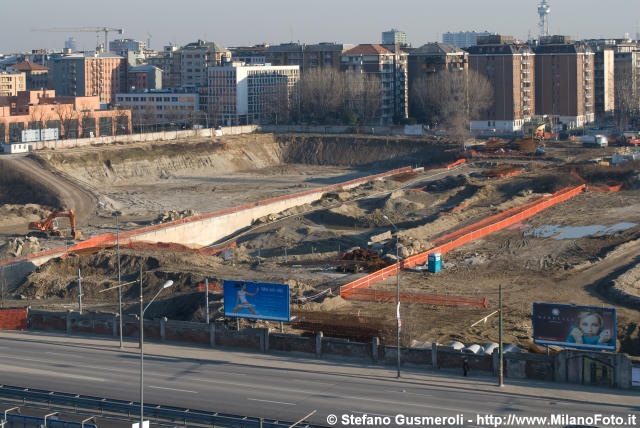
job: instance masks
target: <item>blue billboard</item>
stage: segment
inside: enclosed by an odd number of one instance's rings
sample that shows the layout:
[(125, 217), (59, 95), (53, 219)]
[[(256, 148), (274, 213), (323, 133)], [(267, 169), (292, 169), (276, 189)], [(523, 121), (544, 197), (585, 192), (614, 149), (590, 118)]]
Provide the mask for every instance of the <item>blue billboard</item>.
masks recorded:
[(290, 321), (290, 295), (289, 286), (285, 284), (262, 283), (254, 282), (225, 280), (223, 284), (224, 298), (224, 307), (225, 317), (245, 318), (278, 321)]
[(533, 333), (534, 343), (544, 345), (553, 345), (586, 349), (616, 351), (616, 308), (595, 307), (548, 303), (533, 303)]

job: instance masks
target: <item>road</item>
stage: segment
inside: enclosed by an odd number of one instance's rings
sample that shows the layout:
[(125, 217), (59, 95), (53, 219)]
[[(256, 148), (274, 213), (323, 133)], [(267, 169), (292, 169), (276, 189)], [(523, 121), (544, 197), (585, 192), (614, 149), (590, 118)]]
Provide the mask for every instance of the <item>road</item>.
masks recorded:
[[(640, 395), (637, 391), (627, 392), (570, 385), (506, 379), (505, 388), (496, 387), (494, 378), (479, 376), (464, 378), (458, 373), (405, 369), (401, 378), (396, 380), (394, 368), (313, 359), (154, 343), (145, 343), (145, 402), (150, 403), (294, 421), (314, 410), (318, 412), (309, 421), (325, 425), (329, 414), (354, 416), (371, 415), (452, 416), (463, 413), (466, 427), (491, 426), (488, 422), (478, 423), (477, 415), (549, 416), (554, 413), (584, 416), (600, 413), (625, 416), (640, 413)], [(124, 350), (119, 349), (117, 340), (81, 336), (1, 331), (0, 336), (0, 382), (5, 384), (135, 401), (139, 400), (139, 352), (135, 342), (126, 342)]]

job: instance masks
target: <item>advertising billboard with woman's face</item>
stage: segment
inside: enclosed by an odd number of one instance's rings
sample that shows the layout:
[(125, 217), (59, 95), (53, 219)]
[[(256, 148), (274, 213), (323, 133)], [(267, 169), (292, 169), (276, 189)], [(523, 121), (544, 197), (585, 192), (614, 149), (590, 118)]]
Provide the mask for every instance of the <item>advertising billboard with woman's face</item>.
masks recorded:
[(587, 349), (616, 351), (616, 313), (614, 308), (594, 307), (547, 303), (533, 303), (533, 331), (534, 343), (545, 345), (554, 345)]
[(285, 284), (259, 283), (258, 282), (236, 281), (225, 280), (223, 284), (225, 317), (244, 318), (278, 321), (290, 321), (290, 297), (289, 286)]

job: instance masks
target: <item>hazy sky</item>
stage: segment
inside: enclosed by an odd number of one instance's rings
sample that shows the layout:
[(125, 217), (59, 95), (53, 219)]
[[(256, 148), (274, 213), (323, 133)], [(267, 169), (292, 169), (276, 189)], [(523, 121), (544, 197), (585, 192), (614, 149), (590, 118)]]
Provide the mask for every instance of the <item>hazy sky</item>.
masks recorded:
[[(297, 41), (305, 43), (329, 42), (358, 43), (379, 43), (382, 31), (393, 27), (405, 32), (410, 43), (416, 47), (431, 41), (441, 41), (442, 32), (466, 30), (489, 31), (526, 38), (529, 33), (537, 34), (537, 0), (385, 0), (224, 0), (108, 0), (99, 2), (91, 0), (19, 0), (4, 4), (0, 28), (0, 54), (39, 48), (62, 49), (66, 37), (75, 36), (80, 49), (94, 49), (96, 41), (95, 33), (52, 33), (31, 31), (37, 28), (103, 26), (125, 29), (124, 37), (145, 40), (151, 35), (151, 48), (158, 49), (170, 42), (180, 45), (199, 39), (214, 41), (226, 46)], [(622, 37), (626, 31), (634, 38), (640, 21), (640, 0), (551, 0), (550, 26), (552, 34), (566, 34), (575, 38)]]

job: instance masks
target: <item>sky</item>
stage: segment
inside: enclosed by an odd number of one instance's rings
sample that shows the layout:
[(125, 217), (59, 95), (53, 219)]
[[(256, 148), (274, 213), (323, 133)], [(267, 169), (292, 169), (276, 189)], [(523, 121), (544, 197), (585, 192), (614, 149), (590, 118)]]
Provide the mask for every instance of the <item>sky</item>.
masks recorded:
[[(0, 29), (0, 53), (24, 52), (33, 49), (63, 49), (66, 38), (75, 36), (80, 50), (92, 50), (96, 45), (96, 34), (79, 32), (42, 32), (33, 30), (42, 28), (99, 27), (125, 28), (125, 35), (110, 34), (109, 38), (124, 37), (146, 41), (150, 36), (152, 48), (159, 50), (170, 42), (181, 45), (200, 39), (216, 42), (226, 47), (265, 43), (275, 44), (296, 41), (303, 43), (333, 42), (344, 43), (380, 43), (381, 32), (393, 28), (405, 31), (409, 43), (416, 47), (428, 42), (441, 41), (443, 33), (449, 31), (490, 31), (526, 39), (537, 34), (537, 0), (388, 0), (131, 0), (21, 0), (8, 2), (2, 7), (3, 14)], [(548, 0), (551, 8), (550, 23), (551, 33), (569, 35), (575, 38), (621, 38), (628, 32), (634, 39), (640, 28), (640, 0)]]

